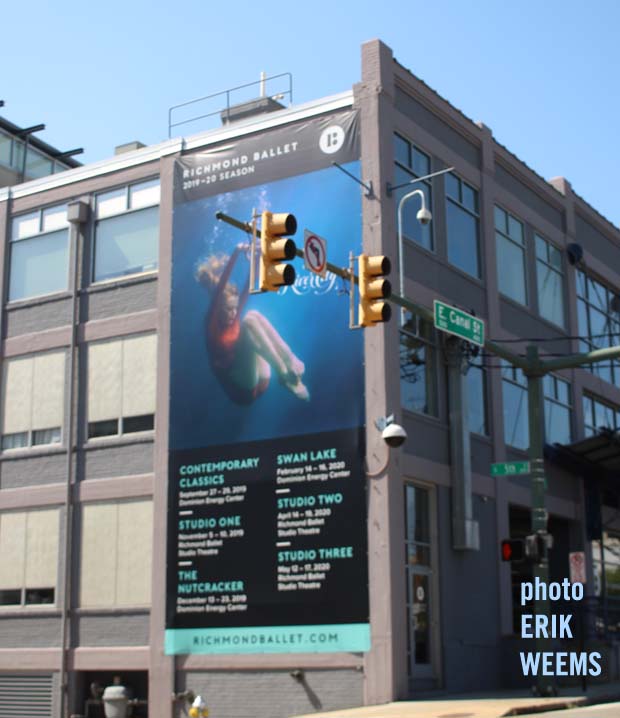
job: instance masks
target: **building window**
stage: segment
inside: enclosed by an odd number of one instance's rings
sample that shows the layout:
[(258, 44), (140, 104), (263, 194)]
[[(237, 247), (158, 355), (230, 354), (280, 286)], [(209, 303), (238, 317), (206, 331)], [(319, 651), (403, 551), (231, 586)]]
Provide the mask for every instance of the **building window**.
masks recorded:
[[(394, 134), (394, 155), (395, 159), (394, 186), (409, 182), (414, 179), (425, 176), (431, 173), (430, 164), (430, 157), (399, 135)], [(433, 250), (432, 223), (423, 225), (416, 219), (416, 215), (420, 208), (420, 199), (417, 197), (406, 202), (403, 207), (402, 214), (402, 232), (403, 236), (430, 250)], [(424, 193), (427, 208), (432, 212), (432, 191), (430, 181), (422, 181), (413, 185), (400, 188), (394, 192), (396, 211), (398, 211), (398, 204), (403, 196), (415, 189), (421, 189)]]
[(64, 392), (65, 352), (52, 352), (32, 356), (7, 359), (4, 363), (3, 372), (3, 395), (2, 450), (61, 443), (62, 436)]
[(11, 167), (12, 141), (11, 136), (1, 131), (0, 132), (0, 163), (8, 167)]
[(97, 195), (96, 202), (94, 281), (101, 281), (133, 274), (157, 270), (158, 264), (160, 183), (158, 179), (125, 187)]
[(154, 429), (156, 371), (156, 334), (146, 334), (90, 344), (88, 348), (88, 439), (147, 431)]
[(36, 211), (13, 219), (10, 246), (9, 301), (13, 301), (68, 290), (68, 271), (69, 235), (66, 204)]
[(584, 394), (583, 399), (584, 433), (586, 438), (597, 435), (603, 429), (614, 431), (620, 430), (620, 408), (603, 402)]
[(479, 249), (479, 204), (478, 191), (452, 173), (447, 173), (446, 178), (446, 218), (448, 259), (450, 263), (458, 267), (476, 278), (480, 278)]
[(520, 221), (496, 205), (495, 210), (495, 228), (496, 232), (498, 283), (501, 293), (523, 305), (527, 304), (524, 226)]
[(527, 381), (523, 371), (505, 362), (502, 362), (502, 384), (503, 402), (504, 440), (507, 445), (524, 450), (529, 449), (528, 402)]
[[(576, 274), (577, 284), (579, 334), (582, 338), (580, 343), (582, 352), (587, 352), (601, 348), (606, 348), (617, 345), (620, 340), (620, 314), (618, 310), (619, 301), (616, 294), (601, 283), (588, 276), (583, 272), (578, 270)], [(590, 371), (607, 382), (620, 386), (620, 362), (616, 360), (610, 360), (596, 364), (590, 365)]]
[(470, 359), (470, 365), (466, 375), (467, 394), (468, 406), (468, 425), (470, 433), (488, 436), (487, 412), (486, 401), (486, 372), (483, 366), (480, 358)]
[(57, 579), (59, 527), (59, 513), (57, 509), (51, 510), (36, 510), (25, 512), (8, 512), (0, 514), (0, 606), (24, 606), (54, 604)]
[(570, 383), (548, 373), (543, 379), (545, 430), (545, 441), (549, 444), (568, 444), (572, 441), (571, 422)]
[(542, 317), (561, 327), (565, 326), (563, 279), (562, 256), (560, 250), (535, 233), (536, 255), (536, 266), (539, 312)]
[(152, 503), (149, 499), (103, 503), (83, 504), (82, 511), (81, 559), (80, 576), (80, 606), (86, 608), (149, 605), (151, 600), (152, 522)]
[(25, 176), (30, 179), (39, 178), (53, 174), (54, 164), (52, 159), (31, 147), (28, 147), (26, 158)]
[[(594, 579), (594, 595), (603, 596), (615, 604), (611, 613), (617, 615), (617, 606), (620, 601), (620, 536), (617, 532), (603, 531), (602, 536), (602, 543), (598, 540), (592, 541), (592, 552)], [(618, 631), (618, 622), (610, 619), (610, 629)]]
[(0, 164), (8, 167), (20, 176), (24, 171), (24, 180), (34, 179), (67, 169), (68, 165), (53, 159), (44, 153), (28, 145), (25, 165), (24, 161), (24, 153), (27, 147), (23, 140), (12, 136), (6, 132), (0, 131)]
[(437, 416), (435, 331), (430, 323), (415, 315), (408, 315), (400, 334), (400, 343), (401, 403), (404, 409), (431, 415)]

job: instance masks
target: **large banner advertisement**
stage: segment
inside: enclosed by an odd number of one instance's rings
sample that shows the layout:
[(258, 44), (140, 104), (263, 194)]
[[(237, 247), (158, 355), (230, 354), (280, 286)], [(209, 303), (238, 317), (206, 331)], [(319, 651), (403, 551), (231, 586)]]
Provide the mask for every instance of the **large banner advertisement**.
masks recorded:
[(250, 236), (215, 218), (220, 211), (247, 223), (255, 211), (288, 212), (296, 216), (299, 228), (295, 240), (302, 248), (304, 227), (327, 239), (328, 260), (347, 267), (349, 250), (359, 254), (361, 242), (360, 186), (332, 163), (336, 162), (359, 176), (359, 144), (356, 112), (348, 111), (301, 122), (235, 140), (216, 149), (184, 156), (176, 164), (173, 223), (166, 654), (364, 651), (369, 649), (368, 601), (362, 332), (348, 330), (348, 287), (332, 273), (323, 278), (304, 269), (303, 260), (295, 259), (296, 283), (275, 293), (249, 294)]

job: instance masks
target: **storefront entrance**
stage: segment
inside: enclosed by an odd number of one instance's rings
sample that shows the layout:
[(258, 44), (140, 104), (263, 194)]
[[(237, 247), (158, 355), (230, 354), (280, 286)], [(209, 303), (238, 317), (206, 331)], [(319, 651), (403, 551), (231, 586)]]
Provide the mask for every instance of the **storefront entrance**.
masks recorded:
[(438, 675), (435, 667), (439, 664), (438, 619), (437, 611), (438, 603), (435, 584), (432, 518), (433, 495), (432, 490), (408, 483), (405, 487), (406, 497), (407, 587), (408, 649), (410, 686), (431, 689), (437, 686)]

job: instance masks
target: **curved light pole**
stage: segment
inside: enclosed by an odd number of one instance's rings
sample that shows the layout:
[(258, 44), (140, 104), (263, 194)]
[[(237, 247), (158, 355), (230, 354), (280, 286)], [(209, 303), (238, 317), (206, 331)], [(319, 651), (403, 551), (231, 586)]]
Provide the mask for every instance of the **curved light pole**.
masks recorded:
[[(405, 202), (415, 195), (419, 195), (421, 200), (421, 207), (416, 215), (416, 219), (423, 225), (429, 224), (432, 219), (432, 214), (426, 206), (426, 200), (423, 190), (419, 189), (415, 189), (405, 195), (400, 199), (398, 207), (398, 245), (399, 267), (399, 290), (401, 297), (405, 297), (404, 290), (403, 242), (402, 231), (402, 210)], [(393, 186), (388, 186), (388, 194), (399, 188), (417, 183), (451, 171), (455, 168), (453, 166), (434, 173), (417, 178), (402, 185)], [(401, 328), (404, 324), (405, 308), (401, 307), (400, 320)]]
[[(416, 219), (423, 225), (429, 224), (432, 219), (432, 215), (426, 206), (424, 192), (420, 189), (415, 189), (402, 197), (399, 202), (398, 209), (398, 248), (399, 270), (399, 294), (404, 297), (404, 275), (403, 252), (402, 219), (402, 212), (404, 203), (414, 196), (419, 195), (421, 199), (421, 208), (416, 215)], [(405, 308), (401, 306), (400, 319), (400, 325), (404, 327)]]

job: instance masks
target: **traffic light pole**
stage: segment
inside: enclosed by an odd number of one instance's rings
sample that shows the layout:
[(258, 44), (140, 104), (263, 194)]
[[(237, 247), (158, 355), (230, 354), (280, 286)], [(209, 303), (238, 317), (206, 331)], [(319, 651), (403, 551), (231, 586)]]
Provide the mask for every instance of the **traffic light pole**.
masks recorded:
[[(527, 379), (531, 499), (531, 530), (534, 535), (540, 535), (545, 546), (538, 557), (533, 567), (534, 595), (533, 614), (549, 616), (549, 604), (546, 590), (541, 600), (536, 585), (548, 586), (549, 578), (548, 552), (546, 543), (547, 539), (548, 517), (545, 498), (546, 484), (544, 461), (544, 410), (543, 373), (541, 366), (538, 347), (530, 344), (525, 352), (531, 368), (524, 372)], [(537, 676), (535, 691), (540, 696), (554, 695), (558, 692), (551, 676), (544, 676), (541, 671)], [(535, 638), (537, 653), (541, 654), (546, 651), (548, 640), (537, 634)]]
[[(544, 464), (544, 404), (543, 377), (552, 372), (620, 358), (620, 346), (608, 348), (546, 360), (541, 360), (537, 345), (529, 345), (525, 356), (521, 356), (488, 339), (484, 344), (484, 350), (497, 356), (523, 371), (527, 379), (528, 391), (528, 416), (530, 443), (529, 447), (532, 513), (531, 526), (533, 534), (539, 535), (547, 547), (548, 525), (548, 516), (546, 508), (546, 482)], [(432, 311), (402, 296), (393, 293), (388, 301), (434, 324), (434, 315)], [(541, 557), (534, 567), (534, 579), (548, 584), (549, 575), (548, 552), (546, 547), (541, 553)], [(358, 279), (349, 268), (341, 268), (327, 262), (327, 270), (347, 281), (358, 284)], [(215, 217), (251, 235), (253, 226), (218, 212)], [(549, 677), (538, 675), (535, 689), (541, 695), (549, 695), (555, 688)], [(534, 600), (534, 614), (549, 616), (549, 601)], [(545, 651), (545, 639), (537, 638), (537, 651)], [(303, 251), (298, 249), (297, 256), (303, 257)]]

